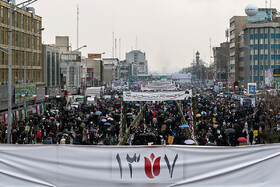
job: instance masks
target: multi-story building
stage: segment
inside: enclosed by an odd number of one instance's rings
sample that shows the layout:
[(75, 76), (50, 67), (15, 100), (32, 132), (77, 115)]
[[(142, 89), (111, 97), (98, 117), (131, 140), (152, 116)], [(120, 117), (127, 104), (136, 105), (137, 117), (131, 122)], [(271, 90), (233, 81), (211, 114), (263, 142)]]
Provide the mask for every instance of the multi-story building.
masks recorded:
[(228, 78), (228, 74), (229, 68), (228, 69), (229, 63), (229, 42), (225, 42), (220, 44), (220, 47), (215, 47), (213, 48), (214, 62), (214, 80), (218, 81), (219, 82), (226, 82)]
[[(12, 78), (13, 84), (23, 83), (24, 77), (24, 69), (26, 69), (26, 78), (27, 82), (43, 82), (41, 55), (42, 51), (41, 44), (42, 44), (41, 33), (42, 18), (38, 16), (32, 18), (32, 14), (22, 9), (18, 9), (13, 15), (12, 35)], [(3, 1), (0, 1), (0, 48), (8, 48), (9, 46), (8, 27), (9, 29), (9, 4)], [(0, 51), (0, 84), (6, 84), (8, 80), (8, 55), (2, 51)], [(26, 60), (26, 66), (24, 65)]]
[(43, 45), (42, 57), (43, 57), (44, 77), (44, 78), (46, 85), (46, 95), (49, 95), (50, 98), (54, 98), (56, 95), (60, 95), (61, 88), (60, 83), (60, 52), (59, 48), (53, 45)]
[[(12, 49), (12, 86), (14, 90), (13, 93), (16, 93), (16, 98), (14, 103), (13, 101), (13, 107), (22, 105), (24, 99), (19, 99), (18, 96), (26, 94), (27, 87), (34, 90), (33, 95), (37, 95), (36, 99), (29, 95), (30, 100), (37, 101), (41, 92), (44, 99), (44, 92), (42, 84), (44, 84), (42, 66), (43, 68), (42, 59), (42, 41), (41, 37), (42, 23), (42, 18), (29, 12), (24, 9), (17, 8), (14, 12), (12, 18), (12, 41), (11, 45)], [(7, 92), (8, 74), (8, 54), (3, 51), (9, 48), (9, 14), (10, 4), (4, 1), (0, 1), (0, 48), (2, 49), (0, 52), (0, 84), (0, 88), (2, 92)], [(0, 110), (4, 110), (7, 109), (7, 98), (3, 98), (8, 94), (0, 94)], [(23, 86), (26, 90), (22, 91)], [(25, 100), (29, 100), (26, 96)]]
[(139, 50), (133, 50), (127, 53), (126, 54), (126, 62), (131, 65), (131, 74), (132, 76), (136, 76), (140, 74), (141, 75), (147, 75), (148, 73), (148, 63), (146, 59), (146, 54), (142, 52)]
[(88, 58), (86, 58), (87, 73), (86, 78), (86, 86), (88, 87), (97, 86), (101, 86), (103, 85), (104, 77), (104, 66), (103, 61), (101, 55), (103, 54), (94, 54), (90, 53), (89, 55), (88, 53)]
[(103, 58), (104, 68), (104, 82), (108, 84), (110, 84), (115, 81), (119, 80), (119, 65), (120, 67), (119, 59), (117, 58)]
[[(260, 8), (257, 16), (253, 17), (244, 17), (236, 16), (231, 19), (231, 39), (230, 48), (231, 64), (235, 64), (231, 68), (231, 74), (235, 78), (234, 81), (239, 83), (239, 86), (247, 87), (248, 83), (256, 83), (258, 88), (263, 88), (270, 85), (270, 83), (266, 81), (267, 76), (267, 72), (271, 70), (276, 68), (280, 68), (280, 20), (276, 16), (277, 10), (273, 8), (272, 9)], [(235, 21), (239, 19), (239, 22)]]
[(72, 94), (76, 94), (80, 91), (81, 85), (81, 73), (82, 69), (81, 62), (81, 52), (80, 52), (76, 50), (75, 51), (69, 50), (69, 37), (67, 36), (56, 36), (56, 41), (55, 46), (59, 48), (60, 50), (60, 61), (61, 73), (62, 73), (65, 80), (64, 90), (70, 90), (71, 95)]
[(84, 57), (82, 57), (81, 62), (81, 71), (80, 73), (81, 77), (80, 75), (81, 79), (81, 87), (83, 91), (85, 90), (86, 86), (87, 69), (86, 58)]
[(125, 80), (127, 81), (130, 74), (131, 74), (130, 71), (130, 66), (125, 59), (124, 61), (120, 61), (119, 69), (119, 73), (120, 79)]
[(240, 67), (239, 60), (239, 52), (238, 45), (239, 40), (238, 40), (240, 32), (242, 31), (244, 27), (247, 22), (247, 16), (235, 16), (230, 19), (230, 55), (229, 75), (229, 79), (231, 87), (232, 87), (234, 82), (239, 81), (239, 71), (242, 71), (242, 68)]

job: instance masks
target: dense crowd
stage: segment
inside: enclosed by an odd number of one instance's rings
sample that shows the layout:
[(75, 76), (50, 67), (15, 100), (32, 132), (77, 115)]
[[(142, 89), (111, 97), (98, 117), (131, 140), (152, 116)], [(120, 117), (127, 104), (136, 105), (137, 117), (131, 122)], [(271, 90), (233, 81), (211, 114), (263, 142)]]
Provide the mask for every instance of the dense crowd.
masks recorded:
[[(126, 106), (126, 113), (127, 129), (131, 124), (146, 103), (147, 105), (142, 117), (135, 127), (130, 128), (130, 136), (127, 140), (126, 145), (169, 144), (192, 144), (194, 143), (187, 129), (191, 124), (191, 118), (192, 112), (190, 99), (178, 102), (184, 115), (185, 116), (181, 116), (176, 104), (174, 101), (162, 102), (149, 102), (145, 103), (135, 102), (126, 102), (125, 106), (121, 103), (121, 98), (115, 98), (115, 92), (111, 98), (97, 99), (95, 104), (82, 104), (77, 108), (72, 108), (64, 102), (49, 105), (47, 111), (42, 115), (38, 116), (34, 115), (24, 120), (12, 123), (12, 144), (32, 144), (36, 143), (53, 144), (105, 145), (117, 145), (120, 139), (121, 119), (121, 114), (122, 108)], [(254, 107), (250, 106), (241, 106), (239, 101), (234, 100), (230, 97), (218, 97), (215, 93), (208, 91), (197, 96), (197, 103), (195, 135), (198, 145), (236, 146), (240, 144), (241, 140), (247, 144), (264, 143), (258, 136), (254, 137), (254, 130), (258, 130), (259, 135), (265, 129), (266, 115), (261, 106)], [(7, 140), (7, 125), (0, 124), (0, 142), (4, 144)], [(187, 121), (187, 125), (182, 123), (182, 117)], [(277, 128), (277, 123), (274, 127)]]

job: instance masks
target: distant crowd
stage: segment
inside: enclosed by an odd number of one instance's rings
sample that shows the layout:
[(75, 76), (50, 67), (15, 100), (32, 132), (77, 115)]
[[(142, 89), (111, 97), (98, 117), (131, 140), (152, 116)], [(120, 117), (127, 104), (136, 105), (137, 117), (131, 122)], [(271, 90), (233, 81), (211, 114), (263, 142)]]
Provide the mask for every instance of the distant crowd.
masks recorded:
[[(162, 102), (150, 102), (144, 103), (136, 102), (127, 102), (122, 104), (120, 92), (120, 98), (115, 98), (116, 93), (107, 92), (106, 95), (111, 94), (112, 98), (98, 98), (94, 104), (80, 104), (78, 108), (72, 108), (64, 102), (52, 104), (48, 105), (47, 111), (42, 115), (39, 116), (33, 115), (22, 121), (17, 121), (12, 124), (12, 144), (65, 144), (88, 145), (117, 145), (120, 139), (121, 121), (121, 114), (123, 107), (126, 107), (126, 116), (127, 126), (130, 130), (130, 135), (125, 145), (146, 145), (151, 144), (155, 145), (170, 144), (189, 145), (195, 143), (187, 128), (192, 125), (191, 120), (191, 99), (178, 102), (184, 115), (181, 116), (176, 104), (174, 101)], [(267, 123), (266, 114), (261, 105), (256, 107), (248, 106), (241, 106), (239, 101), (234, 100), (230, 97), (219, 97), (211, 91), (207, 91), (197, 96), (196, 124), (194, 131), (194, 135), (198, 145), (221, 146), (234, 146), (247, 144), (265, 143), (262, 139), (260, 135), (265, 129)], [(0, 123), (0, 143), (7, 143), (7, 124)], [(140, 120), (134, 128), (129, 127), (132, 122), (140, 112), (145, 103), (147, 106)], [(280, 130), (280, 125), (276, 123), (274, 124), (268, 124), (277, 131)], [(187, 121), (187, 125), (182, 123), (182, 117)], [(257, 130), (258, 134), (254, 134)]]

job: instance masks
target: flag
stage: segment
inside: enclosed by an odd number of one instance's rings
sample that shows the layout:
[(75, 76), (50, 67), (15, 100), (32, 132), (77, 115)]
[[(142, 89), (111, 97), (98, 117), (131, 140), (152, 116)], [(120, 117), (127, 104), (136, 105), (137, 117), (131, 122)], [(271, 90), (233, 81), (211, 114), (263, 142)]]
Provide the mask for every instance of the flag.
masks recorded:
[(155, 118), (156, 114), (156, 110), (154, 110), (153, 118)]

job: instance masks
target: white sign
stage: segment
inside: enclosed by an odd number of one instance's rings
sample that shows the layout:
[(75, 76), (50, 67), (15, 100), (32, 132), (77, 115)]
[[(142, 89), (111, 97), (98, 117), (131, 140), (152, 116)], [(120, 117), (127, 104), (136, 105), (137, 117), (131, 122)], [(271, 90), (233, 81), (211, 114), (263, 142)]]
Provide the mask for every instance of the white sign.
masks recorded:
[(64, 61), (76, 61), (77, 59), (77, 55), (75, 54), (61, 54), (61, 60)]
[[(210, 186), (232, 186), (236, 187), (253, 186), (260, 186), (260, 180), (265, 182), (265, 186), (279, 186), (280, 180), (280, 167), (270, 167), (275, 166), (279, 163), (280, 144), (269, 144), (253, 146), (228, 147), (216, 146), (131, 146), (100, 146), (48, 145), (6, 145), (0, 144), (0, 170), (1, 186), (34, 187), (60, 187), (64, 186), (75, 187), (81, 186), (86, 187), (115, 186), (119, 187), (124, 186), (189, 186), (193, 187)], [(250, 179), (244, 176), (250, 175)]]
[(186, 73), (188, 74), (172, 74), (172, 79), (189, 79), (190, 80), (192, 76), (192, 74), (190, 73)]
[(124, 101), (160, 101), (177, 100), (182, 100), (187, 99), (192, 96), (192, 90), (185, 90), (187, 91), (173, 92), (123, 92), (123, 97)]

